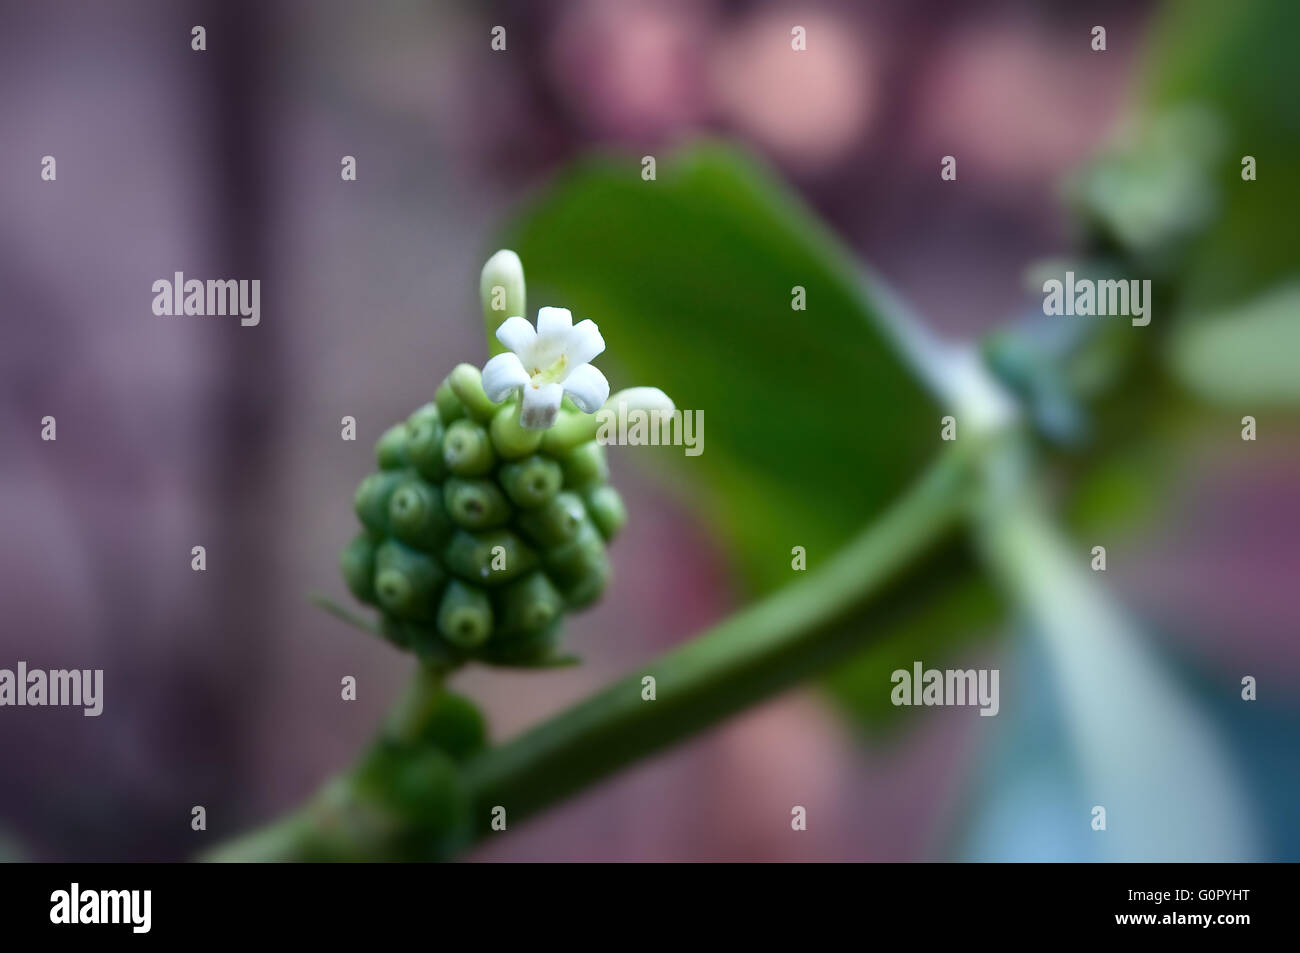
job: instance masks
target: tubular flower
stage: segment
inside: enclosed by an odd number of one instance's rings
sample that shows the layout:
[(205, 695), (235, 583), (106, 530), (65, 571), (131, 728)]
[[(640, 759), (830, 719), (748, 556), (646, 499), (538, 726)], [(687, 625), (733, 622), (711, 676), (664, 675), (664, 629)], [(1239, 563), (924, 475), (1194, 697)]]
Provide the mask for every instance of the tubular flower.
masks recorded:
[(521, 393), (520, 425), (527, 430), (547, 430), (555, 421), (566, 394), (583, 413), (592, 414), (604, 404), (609, 395), (609, 384), (602, 372), (588, 362), (604, 351), (605, 344), (596, 324), (590, 318), (573, 325), (571, 311), (562, 308), (544, 307), (538, 310), (536, 329), (523, 316), (508, 317), (496, 331), (496, 336), (509, 350), (491, 358), (482, 370), (482, 387), (492, 403), (500, 403), (517, 392)]

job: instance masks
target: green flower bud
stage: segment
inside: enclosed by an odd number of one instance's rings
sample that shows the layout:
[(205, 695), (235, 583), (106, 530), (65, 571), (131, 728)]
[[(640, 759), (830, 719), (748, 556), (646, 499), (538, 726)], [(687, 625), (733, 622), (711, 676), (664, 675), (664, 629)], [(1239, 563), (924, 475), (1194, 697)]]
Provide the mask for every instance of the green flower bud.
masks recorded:
[(456, 523), (470, 530), (480, 530), (494, 528), (507, 522), (512, 514), (512, 509), (496, 483), (486, 478), (453, 478), (446, 480), (444, 493), (447, 512)]
[(448, 569), (458, 577), (469, 582), (491, 586), (503, 585), (537, 567), (537, 555), (517, 536), (508, 530), (501, 529), (475, 533), (462, 530), (455, 533), (444, 554), (444, 562)]
[(522, 509), (535, 509), (552, 500), (561, 488), (563, 477), (560, 465), (549, 458), (537, 454), (518, 462), (506, 464), (501, 467), (498, 474), (501, 485), (513, 503)]
[(388, 529), (387, 519), (389, 499), (396, 488), (409, 477), (406, 471), (386, 470), (370, 474), (361, 481), (354, 496), (354, 507), (358, 517), (367, 530), (376, 534), (385, 534)]
[(376, 598), (373, 586), (376, 543), (367, 532), (361, 532), (342, 551), (340, 557), (340, 566), (348, 588), (357, 599), (368, 604), (376, 604)]
[(406, 448), (408, 428), (404, 422), (393, 426), (386, 430), (377, 442), (375, 448), (375, 453), (378, 466), (385, 470), (404, 468), (409, 464)]
[(381, 634), (390, 642), (399, 648), (413, 652), (426, 668), (443, 673), (450, 672), (465, 661), (465, 656), (460, 650), (441, 639), (433, 625), (428, 621), (405, 621), (388, 614), (383, 614), (380, 623)]
[(464, 406), (470, 417), (479, 422), (486, 424), (495, 416), (499, 408), (487, 396), (482, 385), (481, 371), (473, 365), (463, 362), (453, 369), (447, 380), (453, 392)]
[(586, 510), (581, 498), (575, 493), (565, 491), (558, 494), (548, 503), (534, 510), (520, 513), (517, 522), (520, 527), (534, 542), (543, 547), (563, 546), (575, 540), (586, 518)]
[(443, 490), (416, 477), (412, 477), (398, 487), (390, 497), (388, 519), (393, 533), (401, 540), (411, 546), (426, 552), (435, 552), (440, 550), (448, 540), (453, 528), (443, 505)]
[(589, 415), (579, 412), (571, 412), (562, 409), (555, 422), (549, 429), (543, 432), (542, 451), (555, 456), (561, 456), (581, 444), (593, 441), (599, 428), (598, 412)]
[(592, 414), (574, 413), (561, 413), (558, 420), (544, 434), (542, 447), (545, 452), (555, 455), (560, 455), (571, 449), (596, 438), (606, 416), (602, 411), (615, 415), (625, 414), (634, 410), (657, 411), (671, 413), (674, 409), (674, 403), (663, 391), (652, 387), (633, 387), (612, 394), (601, 408)]
[(379, 545), (375, 557), (375, 592), (379, 605), (399, 618), (417, 621), (427, 621), (433, 619), (433, 610), (441, 588), (446, 580), (446, 573), (435, 559), (391, 539)]
[(519, 420), (521, 405), (517, 400), (510, 400), (505, 403), (492, 419), (490, 425), (490, 434), (495, 448), (500, 457), (511, 460), (526, 456), (536, 450), (540, 445), (544, 431), (527, 429), (522, 426)]
[(425, 748), (403, 752), (396, 765), (385, 799), (402, 807), (408, 819), (415, 819), (439, 828), (458, 812), (457, 799), (458, 773), (447, 755), (434, 749)]
[(584, 498), (589, 515), (606, 541), (611, 540), (621, 531), (627, 520), (627, 512), (620, 495), (612, 486), (602, 485), (588, 491)]
[(575, 447), (561, 458), (565, 488), (579, 489), (595, 483), (606, 483), (609, 478), (609, 470), (604, 446), (593, 440)]
[(428, 402), (417, 409), (409, 415), (406, 422), (409, 426), (413, 427), (425, 421), (432, 421), (441, 423), (441, 416), (438, 410), (437, 405), (433, 402)]
[(517, 638), (499, 642), (495, 639), (485, 647), (483, 651), (485, 660), (493, 664), (527, 667), (537, 667), (546, 665), (556, 657), (556, 648), (561, 637), (563, 626), (561, 622), (557, 622), (547, 627)]
[(588, 605), (601, 595), (608, 581), (610, 570), (607, 554), (600, 534), (590, 520), (584, 520), (575, 540), (567, 545), (546, 551), (544, 558), (547, 572), (562, 592), (569, 605), (575, 607)]
[(497, 600), (500, 636), (511, 640), (547, 629), (560, 618), (565, 608), (563, 598), (543, 572), (533, 572), (506, 587), (501, 591)]
[(523, 267), (518, 255), (511, 250), (503, 249), (491, 256), (485, 264), (480, 274), (480, 294), (483, 311), (485, 329), (491, 354), (501, 353), (505, 348), (496, 337), (496, 329), (510, 316), (526, 316), (526, 288)]
[(566, 602), (570, 609), (584, 608), (593, 604), (602, 596), (609, 583), (612, 573), (612, 568), (605, 551), (601, 550), (599, 554), (591, 553), (583, 577), (563, 590)]
[(432, 746), (418, 746), (381, 742), (373, 747), (358, 766), (353, 779), (356, 797), (376, 815), (357, 835), (356, 840), (372, 847), (375, 858), (396, 859), (412, 862), (445, 859), (472, 839), (472, 803), (456, 765), (447, 754)]
[(491, 604), (483, 592), (454, 579), (447, 587), (438, 610), (437, 623), (439, 631), (452, 644), (465, 649), (471, 649), (483, 644), (492, 635), (493, 615)]
[(443, 458), (448, 470), (459, 476), (480, 476), (490, 472), (496, 460), (488, 433), (484, 428), (467, 419), (461, 419), (450, 424), (443, 439)]
[(444, 380), (437, 389), (435, 393), (434, 403), (439, 413), (440, 420), (445, 426), (456, 420), (465, 417), (467, 410), (453, 391), (449, 380)]
[(435, 745), (457, 761), (462, 761), (483, 749), (487, 742), (486, 724), (482, 713), (471, 701), (463, 696), (446, 691), (436, 693), (432, 704), (419, 729), (419, 740)]
[[(486, 746), (486, 728), (483, 715), (469, 699), (446, 690), (443, 686), (444, 672), (437, 667), (423, 665), (417, 670), (415, 680), (397, 706), (390, 710), (383, 729), (382, 739), (396, 744), (420, 747), (433, 744), (458, 761), (464, 760)], [(441, 645), (446, 645), (433, 629), (425, 629), (432, 633), (432, 640)]]
[(447, 471), (443, 456), (444, 427), (436, 416), (424, 416), (421, 420), (409, 422), (406, 443), (406, 452), (412, 466), (428, 481), (437, 483), (444, 479)]

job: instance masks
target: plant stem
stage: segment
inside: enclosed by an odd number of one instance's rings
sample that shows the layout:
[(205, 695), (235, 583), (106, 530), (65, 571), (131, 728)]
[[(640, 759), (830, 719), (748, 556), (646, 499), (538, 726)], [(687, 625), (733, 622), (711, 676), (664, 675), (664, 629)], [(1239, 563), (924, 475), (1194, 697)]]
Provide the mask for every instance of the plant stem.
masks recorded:
[[(817, 568), (818, 553), (809, 554), (814, 566), (806, 576), (736, 614), (703, 635), (653, 661), (582, 702), (511, 741), (475, 757), (463, 769), (481, 836), (488, 832), (493, 807), (503, 805), (512, 824), (627, 765), (714, 724), (758, 700), (790, 686), (861, 649), (870, 638), (861, 612), (870, 602), (879, 632), (889, 629), (893, 614), (912, 611), (929, 596), (894, 588), (885, 599), (885, 589), (959, 535), (972, 497), (973, 453), (955, 447), (945, 452), (887, 512)], [(207, 853), (204, 859), (231, 861), (302, 860), (305, 845), (330, 819), (346, 813), (351, 794), (349, 777), (343, 774), (306, 805), (282, 819)], [(420, 670), (410, 690), (389, 715), (384, 730), (389, 738), (403, 738), (406, 723), (418, 717), (442, 683), (437, 673)], [(643, 700), (643, 676), (655, 677), (655, 700)]]
[(298, 861), (302, 859), (302, 847), (317, 825), (314, 799), (301, 807), (261, 827), (222, 843), (200, 855), (199, 860), (211, 862), (234, 862), (249, 863)]
[[(704, 635), (646, 665), (583, 702), (509, 742), (480, 755), (464, 768), (484, 834), (494, 806), (503, 805), (512, 824), (622, 767), (694, 733), (860, 649), (870, 634), (862, 631), (861, 610), (891, 581), (959, 527), (968, 501), (968, 456), (955, 450), (947, 452), (885, 515), (841, 549), (825, 566), (737, 614)], [(643, 679), (647, 674), (655, 678), (656, 700), (643, 700)]]

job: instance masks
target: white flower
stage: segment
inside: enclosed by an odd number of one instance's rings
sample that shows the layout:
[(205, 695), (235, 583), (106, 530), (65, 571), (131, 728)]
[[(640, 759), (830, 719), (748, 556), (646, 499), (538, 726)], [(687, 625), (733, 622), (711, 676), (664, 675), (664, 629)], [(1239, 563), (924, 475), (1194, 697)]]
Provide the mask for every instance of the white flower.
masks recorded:
[(584, 413), (594, 413), (609, 397), (609, 384), (603, 374), (588, 362), (605, 350), (605, 344), (596, 324), (588, 318), (573, 326), (570, 310), (544, 306), (538, 310), (536, 330), (524, 317), (511, 316), (497, 328), (496, 336), (510, 351), (492, 357), (483, 368), (482, 383), (487, 396), (495, 403), (500, 403), (517, 390), (522, 390), (521, 425), (528, 429), (548, 429), (555, 421), (563, 397), (566, 393)]

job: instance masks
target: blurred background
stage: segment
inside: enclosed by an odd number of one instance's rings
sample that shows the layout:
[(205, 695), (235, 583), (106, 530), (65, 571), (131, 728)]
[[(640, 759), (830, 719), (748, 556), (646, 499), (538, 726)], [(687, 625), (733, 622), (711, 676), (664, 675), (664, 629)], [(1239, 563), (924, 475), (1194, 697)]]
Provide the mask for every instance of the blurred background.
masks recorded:
[[(358, 753), (407, 679), (411, 660), (310, 605), (314, 590), (345, 600), (336, 554), (355, 530), (350, 501), (381, 431), (425, 401), (452, 365), (483, 360), (477, 269), (506, 239), (523, 252), (531, 305), (570, 305), (606, 330), (612, 384), (674, 384), (674, 370), (751, 383), (760, 370), (686, 337), (640, 346), (656, 327), (620, 324), (617, 289), (673, 286), (684, 251), (624, 260), (582, 294), (559, 261), (585, 241), (563, 231), (576, 180), (551, 193), (553, 179), (593, 152), (622, 157), (631, 189), (648, 154), (668, 179), (673, 151), (708, 136), (747, 152), (947, 340), (975, 338), (1038, 306), (1025, 268), (1080, 248), (1080, 221), (1062, 200), (1062, 183), (1147, 109), (1151, 58), (1172, 44), (1206, 45), (1207, 38), (1148, 2), (758, 2), (618, 0), (530, 3), (0, 2), (0, 488), (0, 667), (104, 669), (105, 714), (85, 719), (77, 709), (0, 709), (0, 839), (17, 858), (180, 859), (295, 805)], [(919, 626), (823, 682), (786, 693), (514, 830), (471, 855), (478, 860), (771, 860), (1096, 859), (1086, 815), (1094, 800), (1074, 782), (1039, 648), (981, 582), (962, 580), (953, 619)], [(1252, 858), (1300, 857), (1294, 792), (1300, 779), (1300, 608), (1293, 586), (1300, 560), (1295, 429), (1249, 399), (1133, 434), (1061, 507), (1090, 550), (1096, 509), (1108, 512), (1106, 591), (1142, 623), (1143, 638), (1239, 786)], [(568, 643), (586, 664), (553, 672), (465, 671), (453, 684), (485, 706), (494, 739), (507, 738), (692, 635), (787, 578), (791, 538), (716, 512), (716, 495), (780, 508), (783, 483), (745, 450), (742, 421), (681, 379), (677, 403), (706, 410), (705, 478), (676, 456), (615, 447), (611, 462), (632, 519), (613, 551), (617, 580), (601, 606), (570, 621)], [(1002, 713), (995, 719), (964, 709), (889, 709), (888, 671), (911, 663), (1002, 668)], [(262, 322), (153, 316), (151, 283), (178, 271), (195, 278), (260, 278)], [(1243, 305), (1293, 271), (1294, 237), (1254, 232), (1255, 206), (1222, 238), (1251, 262), (1286, 258), (1248, 287), (1230, 255), (1196, 259), (1183, 269), (1227, 288), (1213, 306)], [(896, 453), (889, 430), (820, 452), (831, 476), (896, 491), (924, 459)], [(831, 490), (784, 512), (827, 547), (884, 504)], [(1208, 61), (1208, 89), (1296, 90), (1280, 63), (1259, 51), (1255, 63)], [(895, 388), (830, 413), (939, 425), (924, 397)], [(1278, 130), (1259, 182), (1296, 162), (1297, 115), (1260, 106), (1255, 127)], [(818, 405), (825, 349), (794, 338), (799, 361), (777, 385)], [(799, 318), (782, 289), (769, 310), (750, 314), (757, 337), (796, 319), (816, 339), (819, 299)], [(1233, 27), (1285, 4), (1234, 4)], [(1260, 441), (1240, 442), (1238, 418), (1260, 416)], [(790, 831), (790, 805), (808, 807), (809, 831)], [(1239, 700), (1245, 674), (1261, 679), (1258, 702)], [(599, 172), (617, 233), (621, 199)], [(341, 676), (357, 676), (357, 701), (339, 701)], [(943, 155), (958, 157), (958, 182), (940, 181)], [(190, 571), (192, 546), (207, 547), (207, 572)], [(192, 806), (207, 807), (208, 831), (190, 830)], [(58, 441), (40, 441), (43, 416), (57, 417)], [(57, 158), (57, 182), (40, 180), (42, 156)], [(342, 416), (357, 418), (357, 442), (340, 440)], [(340, 159), (356, 156), (357, 181), (340, 180)], [(1107, 51), (1091, 50), (1093, 24), (1106, 25)], [(790, 50), (794, 24), (806, 27), (808, 51)], [(506, 51), (490, 49), (492, 26), (506, 26)], [(206, 52), (190, 50), (195, 24), (206, 27)]]

